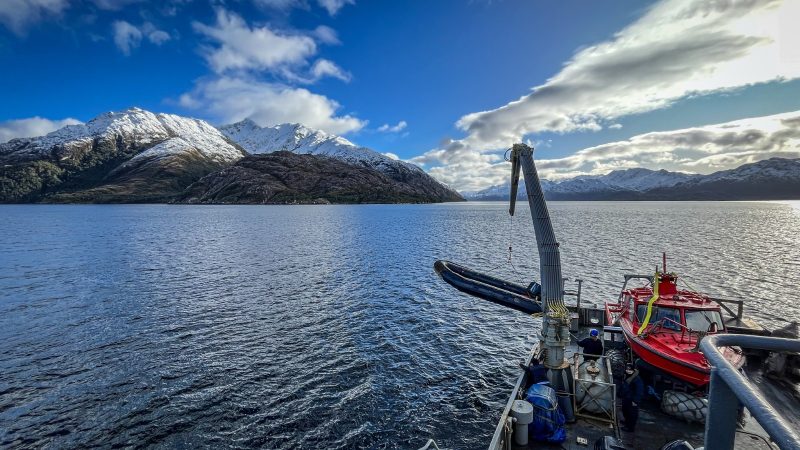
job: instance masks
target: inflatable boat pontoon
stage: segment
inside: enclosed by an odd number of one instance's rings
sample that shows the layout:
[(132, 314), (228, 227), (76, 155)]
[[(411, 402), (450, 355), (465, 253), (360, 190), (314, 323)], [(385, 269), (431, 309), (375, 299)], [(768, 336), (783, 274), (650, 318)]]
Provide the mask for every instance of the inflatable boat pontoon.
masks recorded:
[(541, 312), (540, 294), (541, 286), (533, 281), (527, 288), (520, 285), (502, 280), (498, 278), (480, 273), (449, 261), (437, 260), (433, 267), (443, 280), (457, 289), (468, 294), (529, 314)]

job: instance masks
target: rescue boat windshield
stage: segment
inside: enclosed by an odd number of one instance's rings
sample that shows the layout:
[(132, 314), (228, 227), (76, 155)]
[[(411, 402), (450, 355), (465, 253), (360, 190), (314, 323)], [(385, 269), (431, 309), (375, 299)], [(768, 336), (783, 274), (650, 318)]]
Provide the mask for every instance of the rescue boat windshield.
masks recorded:
[[(651, 323), (656, 323), (661, 322), (663, 328), (673, 330), (680, 331), (681, 318), (679, 309), (670, 307), (655, 306), (653, 309), (651, 319)], [(637, 318), (640, 324), (642, 323), (647, 313), (647, 304), (641, 304), (637, 306)]]
[(723, 330), (723, 322), (720, 312), (715, 310), (687, 310), (685, 311), (686, 327), (692, 330), (714, 332)]

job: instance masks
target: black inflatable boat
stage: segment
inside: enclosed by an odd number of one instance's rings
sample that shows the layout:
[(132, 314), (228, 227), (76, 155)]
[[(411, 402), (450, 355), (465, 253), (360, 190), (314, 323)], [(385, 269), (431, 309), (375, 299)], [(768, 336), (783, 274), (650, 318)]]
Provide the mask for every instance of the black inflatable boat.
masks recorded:
[(457, 289), (468, 294), (529, 314), (542, 312), (540, 298), (541, 285), (534, 282), (526, 287), (494, 277), (480, 273), (449, 261), (437, 260), (433, 267), (443, 280)]

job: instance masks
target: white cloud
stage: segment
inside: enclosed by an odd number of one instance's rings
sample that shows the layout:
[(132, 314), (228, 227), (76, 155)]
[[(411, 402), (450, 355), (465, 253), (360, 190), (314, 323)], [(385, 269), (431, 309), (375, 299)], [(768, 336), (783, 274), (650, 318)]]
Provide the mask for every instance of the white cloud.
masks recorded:
[(167, 41), (171, 40), (171, 36), (166, 32), (162, 30), (157, 29), (153, 24), (149, 22), (145, 22), (141, 27), (142, 33), (147, 37), (148, 41), (156, 45), (160, 45)]
[[(255, 4), (262, 7), (280, 10), (287, 10), (293, 8), (309, 9), (308, 1), (303, 0), (252, 0)], [(328, 12), (332, 16), (336, 15), (341, 8), (348, 4), (353, 5), (355, 4), (355, 0), (317, 0), (317, 4)]]
[(119, 10), (126, 6), (130, 4), (137, 3), (141, 2), (143, 0), (91, 0), (99, 9), (114, 11)]
[(383, 153), (383, 155), (388, 157), (391, 159), (395, 160), (399, 160), (399, 156), (393, 153), (389, 152), (387, 152)]
[(620, 117), (666, 107), (678, 99), (731, 89), (754, 84), (800, 77), (800, 61), (781, 57), (781, 47), (800, 40), (800, 27), (793, 27), (793, 32), (780, 25), (782, 16), (791, 12), (793, 0), (753, 0), (738, 2), (698, 2), (690, 0), (665, 0), (650, 8), (645, 15), (607, 41), (578, 51), (560, 72), (529, 94), (498, 109), (466, 115), (456, 124), (468, 133), (467, 141), (477, 148), (498, 148), (520, 139), (527, 134), (546, 131), (563, 132), (600, 129), (607, 121)]
[[(497, 180), (492, 169), (486, 172), (491, 182), (481, 181), (478, 173), (459, 173), (458, 170), (486, 170), (486, 162), (473, 166), (460, 163), (471, 152), (470, 161), (481, 161), (483, 153), (507, 147), (529, 135), (541, 132), (565, 133), (596, 130), (613, 125), (617, 118), (668, 107), (677, 100), (749, 86), (754, 84), (789, 80), (800, 77), (800, 57), (794, 42), (800, 42), (800, 28), (794, 23), (800, 12), (800, 1), (763, 0), (699, 2), (688, 0), (663, 0), (647, 10), (643, 16), (616, 34), (610, 40), (581, 49), (567, 62), (562, 70), (530, 93), (497, 109), (465, 115), (456, 124), (467, 133), (466, 137), (418, 157), (432, 165), (450, 160), (451, 167), (440, 166), (430, 171), (442, 174), (442, 180), (452, 185), (488, 185)], [(445, 157), (449, 151), (459, 158)]]
[[(215, 75), (199, 80), (192, 91), (180, 96), (180, 106), (212, 114), (219, 122), (227, 123), (249, 118), (262, 125), (271, 125), (288, 122), (297, 122), (335, 134), (343, 134), (361, 129), (368, 123), (351, 115), (338, 113), (340, 105), (334, 100), (288, 84), (312, 84), (327, 76), (348, 82), (352, 75), (328, 59), (319, 58), (311, 65), (309, 61), (317, 52), (317, 41), (330, 44), (339, 42), (335, 30), (322, 26), (306, 33), (277, 31), (267, 26), (250, 26), (242, 17), (218, 7), (215, 24), (209, 25), (193, 22), (194, 30), (207, 37), (212, 44), (201, 49)], [(270, 4), (275, 7), (291, 5), (279, 2)]]
[(257, 5), (263, 7), (276, 9), (283, 10), (304, 5), (304, 2), (300, 0), (252, 0)]
[(422, 155), (410, 159), (409, 162), (423, 166), (429, 174), (448, 185), (460, 191), (476, 191), (493, 185), (500, 184), (510, 176), (509, 166), (503, 162), (502, 152), (498, 153), (482, 153), (473, 150), (459, 141), (447, 140), (442, 143), (442, 148), (431, 150)]
[(624, 127), (622, 125), (618, 123), (615, 123), (608, 126), (609, 129), (620, 129)]
[(540, 165), (545, 171), (569, 176), (574, 171), (598, 174), (610, 171), (605, 167), (613, 163), (632, 166), (648, 166), (676, 170), (706, 173), (712, 171), (732, 168), (742, 164), (776, 156), (800, 158), (800, 111), (750, 118), (719, 124), (661, 132), (653, 132), (635, 136), (627, 140), (600, 145), (582, 150), (568, 157), (552, 160), (543, 160)]
[(214, 45), (204, 48), (204, 55), (211, 68), (218, 74), (234, 71), (249, 70), (276, 71), (290, 67), (305, 64), (307, 58), (315, 54), (317, 49), (314, 39), (308, 36), (291, 34), (274, 31), (267, 27), (251, 27), (239, 16), (218, 7), (216, 24), (211, 26), (197, 22), (193, 22), (194, 29), (211, 40)]
[(159, 45), (167, 41), (171, 38), (169, 34), (162, 30), (155, 30), (147, 35), (150, 42), (154, 44)]
[(68, 125), (75, 125), (83, 123), (76, 119), (70, 118), (59, 120), (52, 120), (36, 116), (31, 118), (12, 120), (0, 122), (0, 144), (15, 138), (33, 137), (42, 136), (56, 130)]
[(0, 23), (16, 34), (20, 35), (24, 34), (28, 26), (41, 20), (47, 16), (54, 16), (59, 15), (62, 11), (68, 7), (68, 0), (2, 0), (0, 3)]
[(339, 79), (346, 82), (350, 81), (352, 77), (350, 73), (346, 72), (331, 61), (326, 59), (318, 59), (311, 68), (311, 74), (314, 81), (318, 80), (325, 77), (331, 77)]
[(157, 29), (151, 22), (146, 22), (138, 27), (126, 21), (115, 21), (112, 26), (114, 42), (123, 54), (130, 55), (133, 49), (138, 48), (144, 38), (156, 45), (160, 45), (167, 41), (171, 38), (167, 32)]
[(276, 83), (263, 82), (248, 78), (223, 76), (212, 79), (203, 80), (198, 83), (193, 91), (180, 96), (180, 106), (212, 114), (219, 123), (230, 123), (249, 118), (264, 126), (288, 122), (296, 122), (335, 134), (343, 134), (363, 128), (368, 123), (350, 115), (336, 115), (341, 106), (335, 101), (302, 88), (296, 88)]
[(353, 5), (355, 4), (355, 0), (317, 0), (319, 5), (327, 10), (330, 15), (333, 16), (338, 13), (339, 10), (348, 4)]
[(336, 45), (341, 44), (340, 40), (338, 39), (338, 35), (334, 29), (330, 27), (324, 25), (320, 25), (314, 30), (313, 35), (322, 43), (330, 45)]
[(407, 126), (407, 121), (402, 120), (393, 126), (388, 124), (384, 124), (378, 127), (378, 131), (383, 132), (395, 133), (404, 130)]
[[(554, 159), (537, 159), (537, 167), (542, 177), (554, 180), (589, 174), (604, 174), (617, 169), (636, 167), (700, 173), (706, 173), (738, 167), (743, 164), (775, 157), (800, 158), (800, 110), (776, 115), (750, 118), (719, 124), (660, 132), (645, 133), (626, 140), (609, 143), (584, 149), (564, 158)], [(429, 173), (460, 190), (471, 191), (502, 183), (508, 179), (510, 166), (501, 160), (499, 153), (484, 154), (472, 151), (462, 143), (456, 141), (447, 143), (448, 150), (438, 149), (412, 159), (416, 164), (442, 164), (430, 169)]]
[(112, 26), (113, 30), (113, 41), (123, 54), (130, 55), (131, 50), (139, 46), (142, 39), (142, 32), (136, 27), (125, 21), (115, 21)]

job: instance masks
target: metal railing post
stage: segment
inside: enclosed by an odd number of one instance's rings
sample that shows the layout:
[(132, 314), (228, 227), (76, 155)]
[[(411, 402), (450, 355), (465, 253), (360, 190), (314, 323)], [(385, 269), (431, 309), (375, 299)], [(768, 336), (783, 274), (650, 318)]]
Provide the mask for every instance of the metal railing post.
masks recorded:
[(797, 433), (766, 400), (762, 393), (738, 372), (725, 357), (718, 347), (731, 346), (738, 346), (746, 348), (782, 352), (800, 352), (800, 340), (759, 336), (726, 334), (716, 334), (705, 338), (699, 343), (702, 351), (712, 368), (711, 383), (709, 397), (708, 415), (706, 420), (705, 443), (707, 449), (711, 450), (732, 448), (739, 402), (743, 404), (781, 450), (800, 450), (800, 437)]
[(711, 385), (708, 400), (713, 407), (708, 409), (705, 432), (705, 449), (710, 450), (728, 450), (733, 448), (734, 444), (739, 404), (737, 397), (718, 372), (725, 368), (714, 368), (711, 374)]

